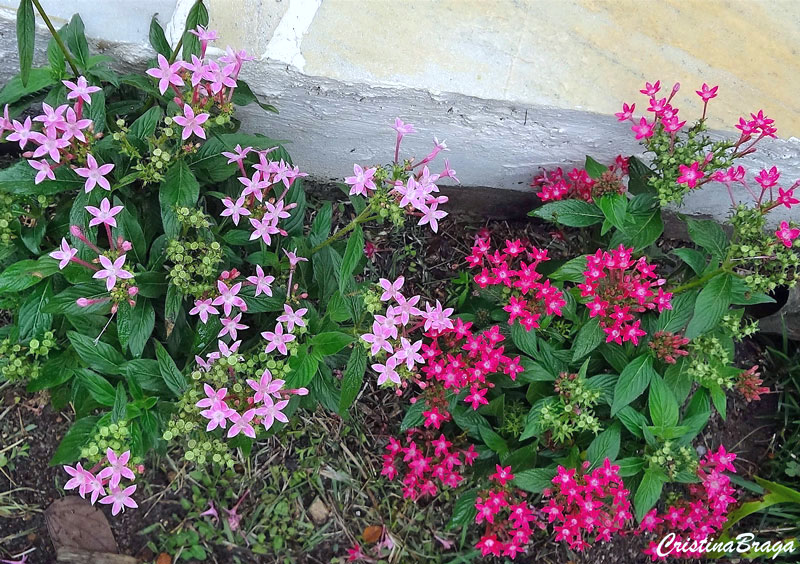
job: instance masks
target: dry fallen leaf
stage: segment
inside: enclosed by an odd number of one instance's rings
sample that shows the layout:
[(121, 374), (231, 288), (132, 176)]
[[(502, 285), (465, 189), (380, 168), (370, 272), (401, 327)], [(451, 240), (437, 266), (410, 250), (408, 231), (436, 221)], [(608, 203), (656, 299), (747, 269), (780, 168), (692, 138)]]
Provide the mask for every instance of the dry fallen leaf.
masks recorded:
[(156, 564), (171, 564), (171, 558), (167, 553), (162, 552), (158, 556), (156, 560)]
[(308, 513), (314, 523), (320, 525), (328, 520), (330, 512), (324, 503), (319, 497), (315, 497), (308, 509)]
[(373, 525), (365, 528), (362, 535), (366, 544), (373, 544), (379, 541), (381, 537), (383, 529), (381, 526)]
[(49, 535), (57, 552), (61, 548), (83, 550), (93, 552), (117, 553), (117, 545), (109, 524), (104, 514), (85, 500), (77, 496), (67, 496), (52, 503), (45, 512), (45, 517)]

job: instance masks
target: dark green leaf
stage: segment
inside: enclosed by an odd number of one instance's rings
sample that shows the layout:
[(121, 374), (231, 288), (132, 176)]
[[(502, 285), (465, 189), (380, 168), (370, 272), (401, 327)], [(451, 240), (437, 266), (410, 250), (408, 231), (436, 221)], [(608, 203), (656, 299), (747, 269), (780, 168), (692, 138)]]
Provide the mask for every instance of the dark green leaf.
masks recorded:
[(659, 499), (665, 482), (663, 475), (649, 467), (645, 472), (642, 480), (636, 491), (634, 498), (634, 503), (636, 518), (640, 521), (649, 510), (653, 508)]
[(658, 374), (653, 374), (650, 384), (649, 395), (649, 409), (652, 422), (656, 426), (673, 426), (678, 422), (679, 412), (679, 408), (677, 400), (674, 394)]
[(82, 188), (85, 181), (76, 175), (73, 170), (68, 167), (60, 167), (55, 170), (55, 180), (43, 180), (38, 186), (35, 182), (36, 171), (25, 161), (20, 161), (8, 167), (0, 170), (0, 191), (18, 195), (50, 195)]
[(312, 347), (312, 353), (320, 359), (326, 356), (332, 355), (340, 351), (354, 340), (353, 336), (345, 333), (334, 331), (317, 334), (314, 336), (310, 343)]
[(725, 392), (718, 384), (714, 383), (708, 388), (710, 393), (712, 402), (724, 421), (726, 419), (727, 405), (727, 397)]
[(418, 427), (423, 423), (424, 419), (422, 412), (426, 410), (426, 403), (424, 399), (421, 399), (410, 406), (407, 410), (400, 427), (400, 431), (403, 432), (409, 429)]
[(528, 213), (529, 214), (546, 220), (572, 227), (585, 227), (601, 223), (605, 217), (603, 213), (596, 205), (580, 200), (562, 200), (548, 203)]
[(133, 122), (129, 127), (128, 134), (142, 142), (154, 134), (156, 128), (162, 116), (162, 111), (160, 106), (156, 105), (148, 110)]
[(29, 78), (26, 85), (23, 85), (21, 78), (17, 76), (8, 81), (4, 87), (0, 91), (0, 105), (12, 104), (18, 101), (24, 97), (44, 89), (58, 82), (53, 76), (53, 72), (48, 68), (40, 68), (30, 70)]
[(123, 349), (129, 349), (133, 357), (140, 357), (154, 328), (155, 320), (155, 314), (154, 307), (148, 299), (138, 297), (135, 307), (131, 308), (129, 304), (125, 303), (121, 304), (118, 310), (117, 329), (120, 343)]
[(520, 356), (520, 364), (525, 370), (517, 375), (517, 381), (525, 383), (540, 382), (550, 382), (555, 380), (555, 375), (552, 374), (538, 363), (532, 359), (526, 356)]
[(626, 218), (627, 206), (627, 197), (620, 194), (613, 194), (600, 197), (596, 200), (596, 204), (603, 213), (605, 217), (612, 225), (618, 229), (622, 229)]
[(679, 257), (684, 262), (698, 275), (699, 275), (705, 270), (707, 262), (706, 256), (701, 252), (696, 249), (686, 248), (676, 248), (671, 251), (671, 253)]
[(586, 255), (582, 255), (571, 259), (562, 265), (551, 274), (549, 276), (550, 279), (561, 281), (581, 282), (585, 279), (583, 273), (586, 269), (587, 262)]
[(67, 46), (77, 62), (79, 67), (83, 69), (87, 69), (89, 57), (88, 44), (85, 35), (85, 31), (83, 22), (79, 14), (74, 14), (65, 30)]
[(572, 362), (577, 361), (590, 353), (600, 345), (605, 340), (605, 336), (600, 324), (600, 316), (590, 319), (581, 327), (576, 336), (572, 349)]
[(626, 406), (617, 413), (617, 417), (631, 434), (639, 438), (643, 438), (643, 428), (648, 425), (648, 420), (644, 415), (629, 406)]
[(21, 0), (17, 11), (16, 24), (18, 51), (18, 55), (20, 67), (20, 76), (23, 86), (27, 85), (32, 65), (35, 40), (35, 18), (32, 0)]
[(515, 322), (511, 328), (512, 341), (518, 349), (527, 354), (534, 357), (538, 355), (537, 339), (535, 330), (528, 331), (519, 323)]
[(180, 290), (177, 286), (170, 284), (167, 289), (167, 295), (165, 301), (165, 305), (164, 316), (166, 328), (166, 337), (170, 336), (179, 317), (182, 309), (183, 296)]
[(155, 16), (151, 20), (149, 31), (149, 40), (150, 44), (156, 52), (168, 58), (171, 56), (171, 48), (167, 40), (163, 29), (157, 20)]
[(116, 375), (121, 374), (124, 368), (125, 361), (122, 355), (115, 348), (108, 344), (101, 341), (97, 341), (74, 331), (68, 331), (67, 335), (72, 345), (79, 356), (86, 364), (90, 368), (94, 369), (103, 374)]
[(726, 256), (729, 244), (727, 237), (719, 224), (713, 220), (699, 220), (688, 217), (687, 224), (690, 237), (696, 244), (702, 247), (712, 255), (716, 260), (721, 260)]
[(612, 405), (611, 412), (612, 416), (616, 414), (621, 409), (629, 404), (635, 399), (641, 395), (648, 386), (655, 372), (653, 368), (653, 362), (652, 357), (645, 353), (637, 357), (626, 366), (620, 375), (614, 390), (614, 399)]
[(100, 415), (84, 417), (78, 420), (72, 425), (66, 435), (64, 436), (49, 463), (50, 466), (56, 466), (71, 463), (81, 459), (81, 450), (93, 436), (95, 427), (100, 418)]
[(348, 410), (355, 400), (362, 387), (367, 363), (367, 356), (363, 347), (359, 346), (355, 346), (352, 350), (347, 366), (343, 374), (341, 388), (341, 392), (338, 412), (343, 415)]
[(331, 229), (332, 213), (332, 205), (330, 201), (326, 201), (317, 212), (314, 218), (308, 238), (310, 246), (314, 247), (325, 241), (329, 234)]
[(622, 477), (629, 477), (638, 474), (644, 466), (645, 460), (640, 457), (630, 457), (617, 460), (616, 465), (620, 466), (619, 475)]
[(500, 435), (487, 426), (485, 427), (480, 427), (480, 436), (484, 443), (493, 451), (502, 457), (509, 452), (508, 444), (506, 442)]
[(193, 207), (196, 203), (199, 196), (199, 184), (184, 160), (180, 160), (168, 170), (161, 184), (159, 191), (159, 198), (164, 229), (167, 238), (176, 238), (180, 232), (180, 225), (175, 211), (175, 207)]
[(586, 171), (590, 178), (595, 179), (599, 179), (604, 172), (608, 171), (608, 167), (601, 164), (587, 154), (584, 167)]
[(703, 287), (696, 300), (693, 316), (688, 325), (685, 336), (691, 339), (717, 327), (720, 321), (731, 305), (733, 280), (730, 274), (724, 273), (713, 278)]
[[(159, 371), (167, 387), (176, 397), (180, 397), (187, 388), (187, 383), (185, 378), (178, 368), (170, 355), (159, 341), (153, 340), (154, 343)], [(143, 384), (141, 388), (146, 388)]]
[(363, 232), (360, 226), (357, 224), (349, 238), (342, 260), (339, 278), (339, 290), (344, 294), (344, 288), (351, 277), (356, 274), (355, 270), (359, 262), (364, 256), (364, 241)]
[[(170, 392), (161, 374), (158, 362), (152, 359), (135, 359), (128, 362), (126, 368), (126, 377), (129, 382), (129, 387), (132, 391), (136, 385), (144, 390), (156, 393), (163, 396), (167, 396)], [(136, 382), (132, 385), (130, 382)]]
[(127, 394), (123, 383), (119, 382), (117, 385), (113, 406), (111, 419), (113, 423), (126, 420)]
[(470, 525), (474, 520), (477, 513), (475, 506), (478, 490), (472, 489), (463, 493), (454, 504), (451, 518), (446, 526), (446, 530), (450, 530)]
[(104, 132), (106, 125), (106, 104), (104, 91), (101, 88), (101, 90), (92, 94), (91, 97), (92, 103), (86, 107), (87, 117), (92, 120), (95, 132), (100, 133)]
[(51, 282), (49, 279), (46, 283), (37, 285), (20, 307), (18, 316), (19, 340), (26, 341), (35, 337), (41, 337), (43, 333), (49, 330), (53, 319), (52, 315), (43, 311), (49, 302), (53, 297), (53, 293), (51, 289)]
[(600, 466), (607, 457), (609, 460), (614, 461), (619, 453), (620, 445), (620, 423), (616, 423), (595, 437), (587, 450), (587, 458), (594, 467)]
[(635, 250), (640, 250), (645, 248), (656, 242), (663, 232), (663, 222), (660, 209), (657, 209), (651, 213), (645, 214), (636, 214), (628, 215), (619, 232), (612, 238), (611, 246), (622, 244), (633, 246)]
[(93, 399), (103, 406), (110, 407), (114, 405), (115, 401), (115, 389), (104, 377), (88, 369), (79, 369), (75, 372), (82, 385), (86, 388)]
[(525, 491), (536, 494), (540, 493), (545, 489), (553, 486), (552, 481), (556, 475), (556, 469), (542, 468), (534, 468), (516, 473), (513, 482), (515, 486)]
[(695, 290), (691, 290), (673, 296), (671, 300), (671, 305), (672, 309), (666, 309), (660, 313), (656, 324), (657, 330), (675, 333), (682, 331), (691, 318), (694, 310), (698, 292)]
[(305, 354), (304, 356), (293, 359), (293, 363), (296, 362), (296, 366), (292, 366), (293, 369), (286, 381), (286, 388), (299, 388), (307, 386), (314, 377), (317, 372), (319, 362), (318, 358), (309, 354)]
[(25, 260), (14, 263), (4, 270), (0, 275), (0, 293), (17, 292), (24, 290), (38, 283), (58, 271), (58, 262), (50, 257), (43, 257), (38, 260)]

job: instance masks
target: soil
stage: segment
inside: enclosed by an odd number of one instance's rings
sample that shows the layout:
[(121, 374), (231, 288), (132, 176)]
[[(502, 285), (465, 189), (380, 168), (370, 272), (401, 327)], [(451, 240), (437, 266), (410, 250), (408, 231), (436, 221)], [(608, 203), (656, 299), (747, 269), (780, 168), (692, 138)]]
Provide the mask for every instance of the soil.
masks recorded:
[[(15, 498), (35, 508), (22, 518), (0, 518), (0, 559), (28, 551), (28, 564), (55, 563), (54, 549), (47, 533), (43, 511), (54, 500), (63, 496), (63, 471), (46, 465), (70, 423), (65, 415), (53, 411), (42, 394), (29, 398), (22, 390), (5, 389), (3, 406), (13, 406), (0, 421), (0, 445), (29, 425), (36, 427), (22, 434), (30, 448), (27, 459), (17, 459), (16, 468), (6, 476), (0, 476), (0, 492), (22, 487)], [(428, 299), (446, 300), (448, 280), (457, 275), (476, 231), (487, 226), (497, 238), (527, 238), (557, 258), (569, 255), (571, 234), (553, 234), (549, 225), (529, 220), (482, 222), (464, 222), (450, 216), (441, 223), (438, 235), (422, 229), (411, 228), (395, 235), (374, 227), (366, 230), (366, 239), (377, 246), (372, 271), (386, 277), (405, 274), (408, 286)], [(744, 477), (749, 477), (769, 454), (777, 399), (768, 394), (761, 403), (745, 404), (738, 400), (731, 401), (727, 421), (715, 416), (698, 442), (710, 449), (722, 443), (739, 454), (737, 465)], [(150, 469), (142, 481), (149, 483), (151, 496), (140, 501), (140, 508), (112, 519), (108, 506), (100, 506), (108, 517), (121, 552), (151, 562), (156, 556), (145, 546), (148, 539), (136, 533), (156, 522), (168, 527), (172, 513), (181, 513), (177, 492), (167, 489), (171, 477), (162, 471)], [(641, 554), (641, 539), (625, 537), (595, 548), (584, 555), (570, 554), (561, 547), (546, 541), (537, 542), (527, 557), (517, 558), (516, 562), (574, 562), (584, 564), (635, 563), (648, 561)], [(380, 454), (375, 447), (399, 425), (403, 410), (402, 400), (390, 393), (371, 389), (362, 394), (363, 405), (359, 410), (361, 421), (370, 432), (371, 442), (365, 446), (349, 445), (351, 449), (362, 448), (355, 456), (375, 461)], [(321, 542), (312, 554), (294, 558), (293, 562), (328, 563), (333, 556), (341, 556), (355, 538), (344, 527), (337, 537)], [(755, 364), (764, 353), (757, 343), (750, 341), (739, 348), (738, 359), (743, 367)], [(237, 550), (245, 562), (272, 562), (277, 560), (245, 554)], [(231, 562), (232, 554), (221, 547), (215, 557), (218, 562)], [(422, 253), (415, 255), (403, 252), (406, 245)], [(282, 464), (291, 466), (292, 460), (283, 460)], [(353, 530), (362, 531), (360, 522)]]

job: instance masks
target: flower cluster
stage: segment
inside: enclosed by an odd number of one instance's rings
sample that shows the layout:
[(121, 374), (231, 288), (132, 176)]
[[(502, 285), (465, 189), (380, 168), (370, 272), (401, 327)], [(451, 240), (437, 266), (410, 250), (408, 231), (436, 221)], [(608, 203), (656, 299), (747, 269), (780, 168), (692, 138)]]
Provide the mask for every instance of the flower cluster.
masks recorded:
[(597, 434), (600, 430), (600, 423), (593, 409), (599, 401), (601, 394), (599, 390), (590, 388), (584, 375), (573, 373), (561, 373), (555, 382), (554, 388), (558, 395), (553, 397), (551, 401), (544, 404), (538, 414), (538, 418), (543, 431), (549, 431), (553, 440), (559, 444), (569, 440), (576, 434), (587, 431)]
[(480, 492), (475, 504), (477, 512), (475, 519), (476, 524), (485, 523), (485, 530), (476, 546), (484, 557), (491, 555), (509, 557), (512, 561), (519, 553), (524, 553), (533, 533), (532, 525), (544, 530), (545, 526), (539, 519), (539, 514), (527, 501), (527, 494), (512, 487), (510, 483), (514, 478), (510, 466), (504, 467), (496, 464), (496, 472), (490, 476), (491, 485), (489, 489)]
[(426, 496), (432, 498), (437, 495), (439, 487), (457, 488), (463, 480), (461, 469), (471, 465), (478, 456), (472, 444), (466, 449), (454, 448), (452, 443), (441, 433), (437, 439), (432, 431), (425, 429), (410, 429), (405, 436), (398, 439), (391, 437), (386, 448), (389, 452), (383, 456), (383, 466), (381, 474), (391, 480), (401, 475), (403, 486), (403, 497), (415, 501)]
[(659, 313), (665, 309), (671, 309), (671, 293), (664, 291), (662, 287), (666, 281), (659, 278), (655, 272), (655, 265), (648, 263), (644, 256), (636, 260), (632, 259), (633, 248), (626, 248), (622, 244), (618, 248), (609, 252), (598, 249), (595, 254), (587, 256), (587, 266), (584, 272), (584, 283), (578, 284), (582, 298), (592, 298), (586, 305), (592, 318), (599, 317), (601, 326), (606, 335), (606, 342), (613, 342), (619, 344), (629, 341), (636, 345), (646, 333), (640, 326), (641, 321), (634, 315), (657, 309)]
[(625, 186), (622, 179), (628, 174), (628, 160), (621, 155), (617, 155), (613, 164), (596, 179), (591, 178), (585, 169), (574, 168), (565, 175), (561, 167), (549, 172), (544, 171), (533, 179), (531, 186), (538, 189), (538, 195), (543, 202), (567, 199), (578, 199), (591, 202), (605, 195), (625, 193)]
[(666, 363), (671, 364), (675, 364), (678, 357), (685, 356), (689, 354), (687, 350), (680, 348), (685, 346), (689, 343), (689, 339), (666, 331), (658, 331), (653, 334), (648, 346), (653, 350), (657, 358)]
[[(669, 532), (674, 532), (680, 536), (675, 541), (692, 540), (700, 540), (713, 537), (720, 531), (727, 519), (728, 508), (735, 502), (735, 490), (731, 484), (731, 479), (724, 472), (736, 472), (733, 462), (737, 458), (735, 454), (727, 452), (721, 445), (716, 452), (707, 454), (700, 462), (696, 473), (701, 483), (688, 485), (689, 495), (668, 506), (664, 512), (659, 514), (656, 508), (647, 513), (640, 524), (639, 533), (655, 533), (659, 539)], [(653, 561), (666, 558), (659, 555), (656, 550), (658, 541), (651, 541), (645, 553), (651, 556)], [(702, 552), (686, 552), (685, 557), (704, 557)]]
[[(379, 375), (378, 384), (382, 385), (388, 381), (395, 385), (406, 387), (408, 380), (414, 377), (417, 365), (425, 364), (425, 358), (422, 353), (423, 343), (421, 339), (413, 341), (412, 333), (417, 329), (422, 328), (431, 336), (453, 329), (454, 325), (450, 317), (453, 312), (453, 308), (444, 308), (438, 300), (435, 306), (428, 302), (420, 305), (420, 295), (415, 295), (407, 298), (401, 292), (405, 280), (402, 276), (393, 281), (381, 278), (379, 282), (381, 290), (380, 301), (388, 304), (383, 315), (375, 315), (371, 331), (360, 336), (367, 345), (371, 355), (381, 360), (371, 366)], [(416, 305), (424, 306), (424, 311)]]
[(548, 523), (554, 523), (555, 541), (565, 541), (572, 550), (583, 551), (596, 541), (609, 541), (613, 534), (624, 532), (628, 522), (632, 519), (630, 493), (625, 487), (619, 473), (619, 466), (613, 464), (606, 458), (602, 465), (589, 472), (589, 463), (585, 461), (580, 469), (575, 468), (569, 469), (559, 466), (555, 477), (551, 482), (557, 487), (544, 490), (543, 494), (548, 503), (542, 510), (548, 517)]
[(88, 238), (80, 225), (70, 225), (70, 234), (84, 245), (87, 253), (94, 253), (97, 257), (88, 262), (78, 257), (79, 249), (71, 245), (66, 238), (62, 238), (60, 249), (50, 252), (49, 256), (59, 261), (59, 269), (64, 269), (71, 263), (77, 264), (93, 272), (93, 278), (104, 280), (108, 296), (88, 298), (82, 297), (77, 299), (77, 306), (86, 307), (112, 302), (111, 313), (116, 313), (120, 303), (127, 302), (131, 307), (135, 307), (135, 298), (138, 293), (138, 287), (134, 285), (134, 274), (126, 268), (127, 253), (132, 249), (132, 244), (121, 235), (114, 236), (111, 228), (118, 229), (116, 217), (123, 210), (123, 206), (112, 206), (108, 198), (103, 198), (99, 207), (85, 205), (85, 209), (92, 217), (88, 222), (88, 227), (103, 226), (109, 249), (102, 249)]
[(740, 372), (736, 378), (735, 383), (735, 388), (744, 398), (748, 403), (752, 401), (759, 401), (762, 394), (769, 393), (770, 388), (761, 386), (763, 382), (758, 371), (758, 365), (754, 365), (750, 369)]
[(41, 373), (42, 364), (56, 345), (55, 336), (52, 331), (45, 331), (39, 338), (33, 337), (25, 344), (21, 344), (15, 339), (5, 338), (0, 341), (0, 377), (8, 381), (17, 381), (24, 380), (33, 381), (37, 379)]
[(415, 164), (412, 158), (399, 162), (399, 152), (401, 141), (405, 135), (416, 132), (413, 125), (404, 123), (400, 118), (396, 118), (393, 128), (396, 132), (396, 139), (394, 165), (390, 167), (364, 167), (354, 163), (353, 175), (345, 178), (345, 183), (350, 187), (349, 195), (358, 195), (370, 198), (377, 209), (377, 215), (384, 219), (389, 218), (396, 223), (401, 223), (404, 215), (419, 217), (418, 226), (429, 225), (434, 232), (438, 232), (438, 222), (449, 214), (438, 206), (447, 203), (448, 197), (441, 194), (437, 182), (447, 177), (458, 182), (455, 172), (445, 158), (442, 173), (431, 173), (428, 164), (436, 158), (440, 152), (447, 150), (446, 144), (434, 138), (434, 147), (430, 154)]
[[(98, 502), (112, 506), (112, 515), (115, 516), (126, 508), (138, 508), (137, 504), (131, 497), (136, 489), (137, 485), (120, 486), (122, 478), (132, 481), (136, 478), (133, 471), (129, 466), (130, 450), (118, 455), (109, 447), (103, 459), (90, 470), (84, 469), (79, 461), (75, 467), (63, 466), (64, 471), (71, 477), (64, 486), (65, 491), (77, 488), (80, 496), (85, 499), (88, 494), (91, 504)], [(143, 471), (140, 466), (139, 472)]]
[(561, 290), (551, 284), (550, 280), (543, 280), (543, 275), (537, 271), (538, 266), (549, 259), (547, 249), (539, 249), (528, 242), (506, 240), (504, 249), (492, 249), (489, 239), (478, 236), (475, 240), (471, 254), (465, 258), (471, 268), (481, 268), (480, 272), (473, 277), (475, 281), (482, 290), (490, 286), (499, 286), (503, 300), (507, 305), (503, 308), (509, 315), (508, 325), (513, 325), (516, 319), (528, 331), (540, 327), (540, 321), (544, 316), (555, 315), (560, 316), (566, 303)]

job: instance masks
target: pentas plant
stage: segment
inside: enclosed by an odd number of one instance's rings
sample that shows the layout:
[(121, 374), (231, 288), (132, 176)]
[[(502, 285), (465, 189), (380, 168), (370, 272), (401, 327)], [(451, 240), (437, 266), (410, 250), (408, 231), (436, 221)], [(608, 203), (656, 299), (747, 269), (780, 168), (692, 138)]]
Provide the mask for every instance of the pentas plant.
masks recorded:
[[(64, 486), (65, 491), (76, 489), (82, 498), (88, 497), (91, 504), (99, 503), (112, 506), (111, 511), (114, 516), (128, 508), (138, 508), (137, 502), (131, 497), (137, 489), (137, 485), (127, 485), (120, 482), (124, 478), (133, 482), (136, 476), (130, 465), (130, 450), (118, 455), (109, 447), (103, 457), (93, 468), (86, 470), (79, 461), (74, 467), (64, 465), (64, 471), (71, 477)], [(144, 467), (138, 466), (135, 471), (142, 473)]]

